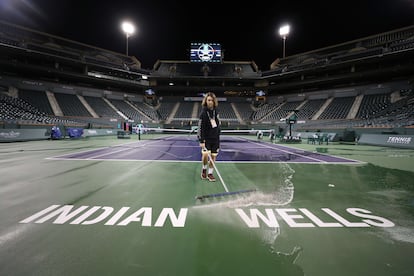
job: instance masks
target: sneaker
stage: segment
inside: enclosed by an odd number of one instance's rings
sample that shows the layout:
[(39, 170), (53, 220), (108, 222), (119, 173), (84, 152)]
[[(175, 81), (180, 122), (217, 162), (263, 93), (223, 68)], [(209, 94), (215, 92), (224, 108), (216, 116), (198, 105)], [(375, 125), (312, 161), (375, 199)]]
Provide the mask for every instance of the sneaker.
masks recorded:
[(207, 174), (206, 169), (202, 169), (201, 175), (201, 179), (207, 179)]
[(215, 176), (214, 178), (213, 174), (208, 174), (208, 176), (207, 177), (210, 182), (212, 182), (216, 181)]

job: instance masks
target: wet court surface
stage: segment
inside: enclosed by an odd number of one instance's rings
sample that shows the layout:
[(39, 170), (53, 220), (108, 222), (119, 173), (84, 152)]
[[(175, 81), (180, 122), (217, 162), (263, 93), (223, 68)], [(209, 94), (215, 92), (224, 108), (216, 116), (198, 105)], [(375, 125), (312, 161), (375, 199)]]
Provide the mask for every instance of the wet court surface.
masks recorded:
[(314, 275), (319, 276), (342, 275), (412, 275), (414, 271), (414, 183), (414, 151), (371, 146), (339, 145), (281, 145), (240, 137), (224, 137), (217, 166), (229, 190), (234, 191), (254, 188), (256, 192), (196, 201), (196, 195), (223, 193), (222, 181), (210, 182), (200, 179), (200, 150), (194, 137), (163, 136), (155, 139), (142, 140), (122, 140), (111, 137), (79, 140), (45, 141), (0, 144), (0, 275), (277, 275)]
[[(134, 142), (118, 147), (110, 147), (54, 157), (56, 159), (77, 159), (100, 160), (110, 159), (113, 160), (149, 160), (172, 161), (200, 161), (200, 148), (197, 141), (194, 137), (183, 140), (182, 136), (169, 136), (162, 139), (157, 139), (144, 142)], [(250, 140), (245, 138), (235, 137), (226, 137), (221, 143), (221, 150), (217, 160), (224, 162), (287, 162), (310, 163), (358, 163), (358, 161), (315, 152), (307, 151), (291, 147)]]

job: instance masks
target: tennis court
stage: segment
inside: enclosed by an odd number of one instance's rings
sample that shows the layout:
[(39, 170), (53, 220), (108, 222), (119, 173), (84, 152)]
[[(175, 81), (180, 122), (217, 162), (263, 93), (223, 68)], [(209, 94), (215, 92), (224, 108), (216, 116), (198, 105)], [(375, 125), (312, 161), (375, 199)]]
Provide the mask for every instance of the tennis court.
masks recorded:
[[(277, 144), (251, 136), (227, 135), (223, 137), (216, 166), (222, 178), (213, 183), (200, 179), (200, 150), (195, 135), (177, 135), (147, 134), (139, 141), (135, 135), (130, 139), (118, 139), (114, 137), (87, 138), (76, 140), (38, 141), (0, 144), (0, 208), (0, 275), (411, 275), (414, 270), (414, 150), (363, 145), (347, 145), (332, 143), (328, 145), (300, 144)], [(250, 193), (234, 194), (198, 200), (195, 196), (222, 193), (225, 185), (229, 191), (256, 190)]]

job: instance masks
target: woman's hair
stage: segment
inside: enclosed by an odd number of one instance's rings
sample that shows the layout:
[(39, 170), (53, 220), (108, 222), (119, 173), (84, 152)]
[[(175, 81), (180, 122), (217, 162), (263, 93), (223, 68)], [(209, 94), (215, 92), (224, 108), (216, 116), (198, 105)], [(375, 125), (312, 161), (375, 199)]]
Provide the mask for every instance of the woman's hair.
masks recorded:
[(212, 92), (208, 92), (204, 97), (202, 102), (202, 106), (205, 107), (207, 106), (207, 99), (208, 97), (212, 97), (214, 102), (214, 107), (215, 109), (218, 105), (218, 101), (216, 95)]

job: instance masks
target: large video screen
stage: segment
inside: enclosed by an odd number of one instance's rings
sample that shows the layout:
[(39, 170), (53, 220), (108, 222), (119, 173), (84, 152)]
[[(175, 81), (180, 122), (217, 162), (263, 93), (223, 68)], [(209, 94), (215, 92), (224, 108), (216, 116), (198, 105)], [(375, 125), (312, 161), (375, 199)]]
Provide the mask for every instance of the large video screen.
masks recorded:
[(218, 63), (222, 62), (222, 53), (221, 44), (217, 43), (191, 43), (190, 52), (190, 62), (201, 63)]

